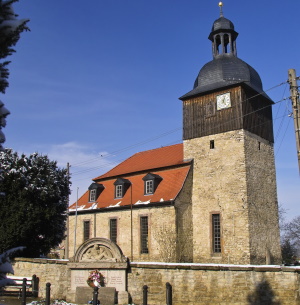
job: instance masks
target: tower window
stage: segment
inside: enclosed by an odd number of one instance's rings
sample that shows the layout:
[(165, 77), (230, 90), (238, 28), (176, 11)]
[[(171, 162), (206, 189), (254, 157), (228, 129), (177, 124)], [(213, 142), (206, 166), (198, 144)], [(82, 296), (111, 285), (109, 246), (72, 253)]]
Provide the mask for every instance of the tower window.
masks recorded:
[(117, 243), (117, 220), (116, 218), (112, 218), (111, 220), (110, 218), (110, 240), (115, 243)]
[(148, 216), (143, 216), (141, 217), (140, 218), (140, 236), (141, 250), (141, 254), (145, 254), (149, 253), (148, 244)]
[(88, 220), (89, 221), (84, 221), (83, 224), (83, 233), (84, 241), (90, 238), (90, 221)]
[(261, 150), (261, 143), (262, 142), (258, 141), (258, 150)]
[(224, 36), (224, 52), (226, 53), (230, 53), (230, 45), (229, 36), (230, 35), (226, 34)]
[(220, 218), (220, 214), (212, 214), (212, 247), (213, 253), (221, 253), (221, 233)]
[(220, 50), (221, 43), (221, 39), (219, 35), (217, 35), (215, 39), (215, 41), (216, 51), (217, 55), (221, 53)]
[(214, 140), (210, 140), (210, 149), (214, 149), (215, 147), (215, 145)]

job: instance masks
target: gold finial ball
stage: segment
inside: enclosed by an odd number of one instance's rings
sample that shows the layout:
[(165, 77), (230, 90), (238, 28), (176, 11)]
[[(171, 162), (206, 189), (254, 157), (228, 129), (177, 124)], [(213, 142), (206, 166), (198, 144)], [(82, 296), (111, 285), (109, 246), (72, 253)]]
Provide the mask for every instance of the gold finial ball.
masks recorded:
[(219, 2), (219, 6), (222, 7), (223, 6), (223, 2)]

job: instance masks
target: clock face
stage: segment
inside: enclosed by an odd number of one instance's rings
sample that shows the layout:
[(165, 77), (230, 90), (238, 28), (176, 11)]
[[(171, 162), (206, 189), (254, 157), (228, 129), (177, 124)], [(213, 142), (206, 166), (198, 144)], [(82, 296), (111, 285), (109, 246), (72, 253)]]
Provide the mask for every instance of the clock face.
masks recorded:
[(230, 94), (229, 92), (221, 95), (219, 95), (217, 97), (217, 110), (219, 110), (231, 107), (231, 103)]

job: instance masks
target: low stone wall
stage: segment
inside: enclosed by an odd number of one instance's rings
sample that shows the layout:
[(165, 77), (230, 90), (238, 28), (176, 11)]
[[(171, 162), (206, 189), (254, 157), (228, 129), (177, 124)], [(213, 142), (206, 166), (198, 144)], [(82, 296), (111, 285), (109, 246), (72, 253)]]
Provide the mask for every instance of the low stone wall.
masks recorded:
[(300, 304), (299, 285), (299, 278), (300, 268), (273, 266), (253, 266), (221, 265), (181, 264), (137, 263), (131, 263), (131, 271), (128, 276), (128, 291), (132, 297), (134, 304), (142, 304), (142, 289), (143, 285), (148, 285), (148, 304), (166, 304), (166, 282), (171, 283), (173, 294), (173, 304), (179, 305), (210, 304), (267, 304), (269, 305)]
[(69, 282), (69, 270), (67, 266), (68, 260), (61, 260), (41, 259), (19, 258), (15, 258), (13, 265), (14, 272), (16, 276), (32, 276), (34, 273), (39, 279), (39, 297), (45, 297), (46, 284), (47, 282), (51, 283), (51, 297), (58, 299), (66, 299)]
[[(166, 282), (171, 283), (173, 294), (173, 305), (218, 304), (254, 304), (287, 305), (300, 304), (300, 267), (266, 266), (254, 266), (222, 265), (146, 263), (136, 263), (132, 262), (128, 274), (128, 291), (134, 304), (142, 304), (142, 293), (144, 284), (148, 286), (148, 305), (166, 305)], [(15, 276), (25, 276), (36, 274), (40, 279), (40, 296), (45, 296), (45, 286), (47, 282), (51, 282), (51, 297), (68, 299), (68, 290), (70, 286), (70, 277), (67, 262), (62, 260), (30, 259), (16, 258), (14, 264)]]

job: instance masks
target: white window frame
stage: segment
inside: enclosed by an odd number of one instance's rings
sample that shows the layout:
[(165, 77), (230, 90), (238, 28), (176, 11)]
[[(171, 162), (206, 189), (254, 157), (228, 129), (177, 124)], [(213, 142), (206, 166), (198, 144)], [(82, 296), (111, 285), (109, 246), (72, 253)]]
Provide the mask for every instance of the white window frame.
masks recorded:
[(145, 195), (149, 195), (154, 193), (154, 180), (146, 180), (145, 183)]
[(91, 189), (90, 192), (90, 200), (88, 201), (92, 202), (96, 201), (96, 189)]
[(118, 183), (115, 187), (115, 198), (122, 198), (123, 196), (123, 185), (119, 184)]

